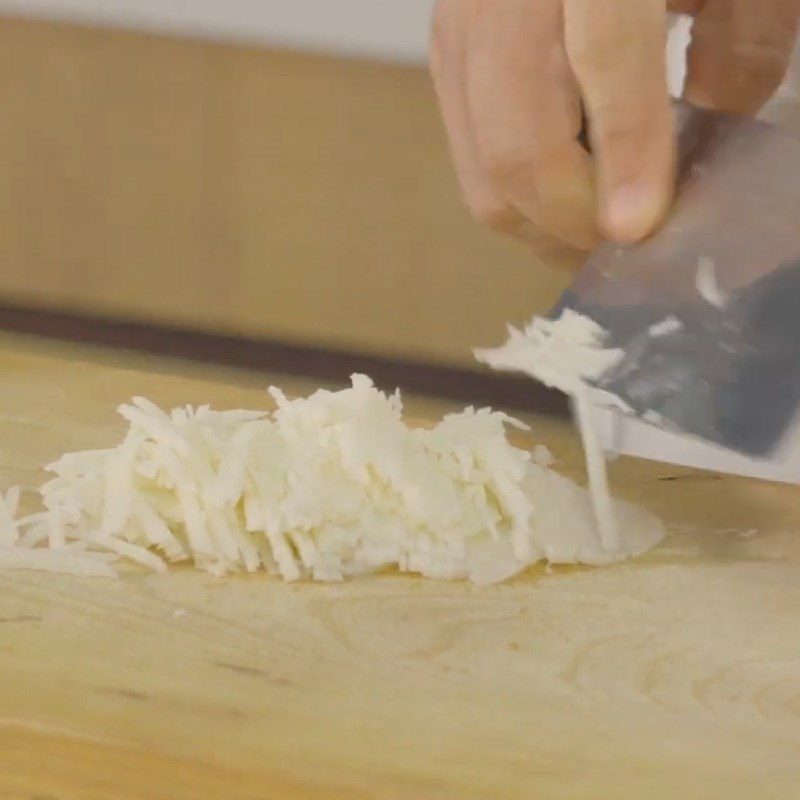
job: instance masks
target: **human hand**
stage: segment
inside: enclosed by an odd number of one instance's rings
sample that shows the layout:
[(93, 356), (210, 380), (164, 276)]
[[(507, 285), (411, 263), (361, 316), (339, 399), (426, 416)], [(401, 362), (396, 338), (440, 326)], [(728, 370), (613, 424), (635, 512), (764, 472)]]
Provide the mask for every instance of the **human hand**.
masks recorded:
[[(604, 237), (624, 242), (640, 240), (654, 230), (669, 207), (674, 180), (675, 138), (666, 80), (666, 19), (665, 0), (439, 0), (434, 19), (431, 68), (463, 194), (473, 214), (487, 225), (530, 241), (539, 252), (563, 252), (565, 247), (587, 250)], [(800, 0), (673, 0), (669, 9), (695, 15), (685, 94), (689, 102), (736, 112), (756, 112), (770, 97), (783, 78), (797, 33)], [(592, 156), (578, 143), (583, 106), (590, 121)]]

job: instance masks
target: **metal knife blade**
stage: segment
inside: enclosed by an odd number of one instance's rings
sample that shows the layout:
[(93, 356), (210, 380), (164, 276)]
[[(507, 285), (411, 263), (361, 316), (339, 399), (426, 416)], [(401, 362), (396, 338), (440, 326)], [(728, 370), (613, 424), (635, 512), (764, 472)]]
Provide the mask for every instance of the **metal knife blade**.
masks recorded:
[(677, 103), (680, 164), (675, 204), (663, 227), (647, 241), (631, 246), (604, 245), (595, 251), (554, 310), (557, 315), (568, 307), (592, 318), (608, 332), (607, 346), (624, 350), (622, 362), (601, 377), (597, 386), (615, 395), (648, 423), (759, 459), (776, 454), (800, 407), (800, 140), (767, 123)]

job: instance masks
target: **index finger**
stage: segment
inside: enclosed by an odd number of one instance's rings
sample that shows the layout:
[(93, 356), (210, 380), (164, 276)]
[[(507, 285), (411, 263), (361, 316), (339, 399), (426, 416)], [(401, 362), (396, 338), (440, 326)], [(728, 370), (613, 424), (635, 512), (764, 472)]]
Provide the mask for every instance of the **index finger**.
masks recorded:
[(509, 199), (525, 217), (560, 240), (588, 250), (596, 244), (595, 204), (591, 159), (577, 141), (580, 123), (580, 101), (563, 48), (563, 0), (505, 0), (499, 3), (479, 3), (472, 23), (468, 57), (468, 96), (472, 127), (482, 166), (498, 192)]
[(666, 46), (667, 22), (664, 0), (615, 0), (605, 3), (594, 0), (565, 0), (565, 42), (571, 66), (576, 77), (589, 115), (593, 149), (597, 159), (601, 225), (611, 238), (621, 241), (637, 241), (653, 231), (669, 207), (674, 184), (675, 152), (674, 122), (667, 87)]

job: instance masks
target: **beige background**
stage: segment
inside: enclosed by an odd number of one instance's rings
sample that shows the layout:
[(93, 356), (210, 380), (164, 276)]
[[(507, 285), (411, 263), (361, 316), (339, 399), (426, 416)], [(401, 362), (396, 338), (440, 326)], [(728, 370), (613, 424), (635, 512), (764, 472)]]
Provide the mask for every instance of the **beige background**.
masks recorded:
[(157, 321), (458, 364), (471, 364), (471, 346), (499, 341), (506, 320), (521, 321), (556, 298), (565, 276), (542, 268), (523, 247), (482, 231), (461, 207), (427, 75), (421, 67), (389, 65), (27, 21), (0, 20), (0, 186), (0, 299)]

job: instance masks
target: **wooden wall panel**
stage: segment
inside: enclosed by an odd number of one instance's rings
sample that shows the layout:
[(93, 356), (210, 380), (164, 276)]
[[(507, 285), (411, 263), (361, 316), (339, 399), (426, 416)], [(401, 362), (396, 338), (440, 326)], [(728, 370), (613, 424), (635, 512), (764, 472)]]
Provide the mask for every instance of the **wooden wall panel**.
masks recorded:
[(471, 363), (470, 347), (499, 340), (506, 320), (519, 321), (546, 306), (563, 286), (565, 277), (538, 264), (524, 248), (483, 231), (468, 218), (459, 201), (427, 75), (421, 69), (43, 23), (4, 19), (0, 29), (0, 298), (276, 339), (459, 364)]

